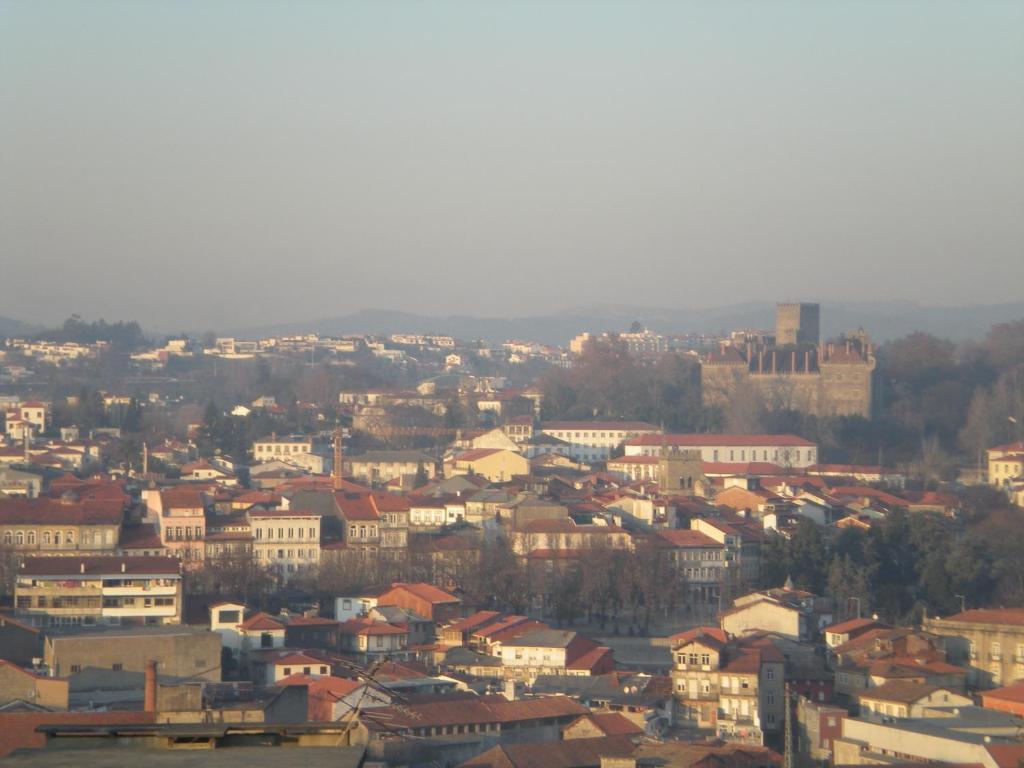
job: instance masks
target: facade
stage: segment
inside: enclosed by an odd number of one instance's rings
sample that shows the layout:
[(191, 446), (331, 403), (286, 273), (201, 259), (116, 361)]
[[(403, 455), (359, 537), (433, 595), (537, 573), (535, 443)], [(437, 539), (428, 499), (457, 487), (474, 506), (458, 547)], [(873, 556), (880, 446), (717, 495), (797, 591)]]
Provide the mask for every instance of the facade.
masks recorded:
[(57, 677), (71, 675), (90, 667), (118, 671), (144, 673), (148, 661), (157, 661), (159, 676), (187, 678), (203, 681), (219, 682), (221, 678), (221, 638), (217, 633), (181, 625), (121, 627), (107, 625), (92, 627), (59, 627), (46, 630), (43, 647), (43, 661)]
[(478, 475), (492, 482), (508, 482), (518, 475), (528, 475), (530, 471), (529, 461), (517, 452), (507, 450), (482, 448), (469, 450), (457, 454), (445, 462), (445, 477), (470, 474)]
[(29, 499), (21, 498), (0, 498), (0, 545), (25, 553), (38, 552), (57, 554), (83, 552), (112, 552), (117, 546), (123, 515), (121, 502), (114, 502), (84, 500), (80, 501), (70, 494), (58, 499), (44, 498)]
[(773, 464), (785, 468), (802, 469), (816, 464), (818, 459), (818, 447), (816, 443), (792, 434), (770, 435), (680, 434), (638, 436), (625, 442), (624, 457), (642, 456), (661, 457), (664, 448), (700, 451), (700, 461), (711, 463), (747, 463), (760, 462)]
[(372, 451), (360, 456), (348, 457), (345, 462), (349, 468), (349, 475), (357, 482), (370, 485), (384, 484), (394, 480), (400, 480), (403, 487), (412, 488), (414, 480), (419, 472), (423, 472), (429, 480), (435, 478), (436, 470), (434, 459), (420, 451)]
[(256, 461), (285, 460), (289, 457), (313, 453), (313, 438), (300, 435), (281, 437), (275, 435), (254, 441), (252, 449), (253, 456)]
[(175, 624), (182, 620), (182, 586), (179, 560), (168, 557), (113, 557), (107, 556), (61, 557), (29, 557), (24, 559), (19, 570), (15, 586), (15, 602), (17, 613), (23, 620), (42, 625), (79, 624)]
[(540, 432), (565, 443), (568, 455), (577, 461), (607, 461), (615, 450), (628, 440), (637, 436), (658, 434), (660, 430), (654, 425), (643, 422), (610, 422), (562, 421), (541, 423)]
[(248, 514), (251, 526), (253, 555), (257, 564), (270, 568), (283, 578), (287, 579), (315, 568), (320, 565), (320, 538), (321, 516), (313, 512), (298, 510), (251, 510)]
[(700, 627), (671, 638), (673, 664), (672, 677), (681, 725), (711, 731), (720, 739), (762, 745), (766, 733), (780, 732), (784, 719), (784, 682), (785, 660), (781, 652), (768, 641), (746, 642), (733, 639), (723, 629)]
[(611, 648), (602, 647), (593, 641), (573, 631), (546, 629), (537, 629), (503, 641), (499, 651), (504, 675), (507, 679), (532, 681), (541, 675), (599, 675), (615, 670)]
[(656, 542), (669, 551), (672, 561), (676, 568), (685, 578), (690, 603), (698, 605), (718, 605), (727, 571), (731, 568), (739, 568), (738, 561), (724, 544), (699, 531), (691, 530), (658, 530)]
[(988, 468), (988, 480), (989, 484), (999, 488), (1008, 489), (1012, 488), (1015, 482), (1024, 479), (1024, 442), (1016, 442), (995, 447), (987, 450)]
[(176, 487), (148, 494), (148, 503), (157, 520), (163, 545), (173, 554), (181, 558), (186, 568), (194, 569), (200, 567), (205, 557), (206, 513), (207, 497), (200, 489), (184, 487)]
[(780, 305), (779, 325), (774, 343), (747, 343), (743, 346), (726, 345), (704, 357), (701, 362), (702, 401), (709, 407), (724, 406), (738, 393), (751, 388), (759, 393), (769, 408), (800, 410), (821, 416), (840, 415), (859, 415), (869, 419), (872, 410), (873, 374), (876, 364), (874, 349), (866, 333), (860, 330), (837, 342), (821, 343), (818, 337), (817, 313), (804, 309), (809, 305)]
[(990, 688), (1006, 685), (1024, 677), (1024, 609), (977, 609), (963, 612), (946, 618), (928, 617), (923, 621), (923, 629), (943, 638), (948, 661), (966, 667), (968, 671), (967, 685), (982, 688)]

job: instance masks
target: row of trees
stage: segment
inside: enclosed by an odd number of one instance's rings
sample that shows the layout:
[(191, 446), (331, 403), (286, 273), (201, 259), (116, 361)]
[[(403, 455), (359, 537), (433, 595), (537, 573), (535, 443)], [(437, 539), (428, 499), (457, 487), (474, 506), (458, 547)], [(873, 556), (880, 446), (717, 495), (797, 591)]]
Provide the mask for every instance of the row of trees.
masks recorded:
[(263, 609), (276, 610), (286, 599), (326, 600), (395, 581), (425, 581), (460, 588), (468, 602), (489, 609), (513, 613), (538, 612), (560, 625), (582, 620), (618, 631), (631, 630), (647, 634), (652, 622), (672, 616), (686, 604), (687, 584), (665, 550), (644, 542), (634, 550), (595, 549), (584, 552), (576, 563), (551, 569), (528, 565), (513, 552), (505, 537), (436, 557), (425, 543), (413, 542), (407, 557), (396, 559), (381, 557), (352, 557), (323, 564), (318, 570), (293, 577), (285, 591), (280, 575), (245, 554), (207, 562), (202, 570), (189, 574), (185, 589), (194, 594), (229, 596)]
[(1024, 533), (1019, 522), (1019, 511), (1008, 504), (999, 493), (980, 487), (967, 497), (968, 527), (929, 515), (912, 516), (896, 511), (867, 531), (847, 528), (831, 539), (811, 520), (802, 520), (790, 539), (770, 534), (764, 545), (762, 576), (764, 586), (778, 586), (790, 575), (798, 587), (837, 598), (842, 608), (858, 605), (864, 615), (876, 612), (889, 622), (917, 621), (923, 613), (946, 615), (960, 610), (961, 606), (1024, 605)]

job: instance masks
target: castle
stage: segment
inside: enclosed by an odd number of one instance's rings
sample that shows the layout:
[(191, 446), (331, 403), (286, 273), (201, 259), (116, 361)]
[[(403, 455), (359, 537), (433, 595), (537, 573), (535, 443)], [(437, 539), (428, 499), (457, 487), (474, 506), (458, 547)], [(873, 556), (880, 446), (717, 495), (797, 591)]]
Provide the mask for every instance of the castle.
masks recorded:
[(871, 416), (873, 372), (876, 366), (873, 347), (867, 334), (862, 330), (846, 335), (836, 342), (821, 343), (819, 327), (820, 309), (818, 304), (777, 304), (775, 338), (767, 337), (740, 345), (728, 342), (701, 360), (702, 399), (705, 406), (727, 406), (734, 396), (752, 387), (762, 395), (768, 408), (798, 410), (820, 416), (847, 415)]

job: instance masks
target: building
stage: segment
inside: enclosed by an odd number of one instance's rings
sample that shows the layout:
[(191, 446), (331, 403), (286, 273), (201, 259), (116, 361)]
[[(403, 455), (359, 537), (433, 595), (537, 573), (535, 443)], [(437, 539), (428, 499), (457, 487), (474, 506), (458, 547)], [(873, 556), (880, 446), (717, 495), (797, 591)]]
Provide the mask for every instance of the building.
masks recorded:
[(1018, 717), (1024, 717), (1024, 682), (1019, 682), (1009, 686), (985, 691), (980, 694), (981, 704), (985, 708), (1009, 713)]
[(722, 593), (722, 586), (726, 579), (726, 573), (730, 567), (738, 568), (739, 564), (724, 544), (699, 531), (678, 529), (658, 531), (654, 540), (657, 545), (667, 550), (675, 567), (684, 577), (691, 605), (717, 606)]
[(574, 631), (547, 629), (536, 629), (503, 641), (500, 648), (500, 656), (504, 675), (507, 679), (522, 680), (532, 683), (539, 675), (600, 675), (614, 671), (615, 663), (611, 649), (600, 645)]
[(653, 435), (661, 433), (659, 428), (646, 422), (557, 421), (541, 423), (540, 433), (565, 443), (565, 450), (571, 458), (582, 462), (607, 461), (617, 449), (627, 441), (639, 435)]
[(642, 456), (661, 457), (664, 448), (700, 451), (700, 461), (710, 463), (729, 463), (744, 464), (756, 462), (768, 463), (791, 469), (802, 469), (816, 464), (818, 459), (818, 447), (816, 443), (792, 434), (763, 435), (693, 434), (668, 434), (664, 435), (643, 435), (627, 440), (624, 445), (624, 457)]
[(988, 481), (990, 485), (1009, 490), (1017, 480), (1024, 479), (1024, 441), (1019, 441), (994, 447), (987, 450), (988, 468)]
[(776, 331), (775, 342), (778, 347), (785, 347), (807, 345), (817, 345), (820, 335), (820, 305), (812, 303), (778, 303), (776, 309)]
[(720, 628), (698, 627), (670, 638), (673, 662), (672, 679), (679, 712), (678, 720), (684, 726), (713, 732), (719, 739), (762, 745), (766, 734), (781, 731), (784, 718), (784, 687), (785, 657), (773, 644), (766, 640), (737, 640)]
[(1001, 687), (1024, 677), (1024, 609), (980, 609), (968, 610), (946, 618), (926, 617), (922, 629), (943, 638), (948, 661), (966, 667), (968, 671), (968, 685), (980, 688)]
[(832, 623), (832, 601), (807, 592), (794, 589), (787, 583), (786, 587), (755, 592), (736, 598), (733, 602), (733, 607), (721, 614), (720, 621), (722, 628), (731, 634), (739, 636), (756, 631), (768, 631), (796, 641), (808, 641), (816, 639), (821, 630)]
[(968, 707), (973, 706), (973, 700), (969, 697), (945, 688), (900, 680), (868, 688), (861, 692), (858, 697), (860, 716), (865, 719), (879, 721), (894, 719), (918, 718), (926, 717), (933, 708)]
[(399, 481), (403, 488), (413, 489), (415, 479), (421, 474), (431, 481), (436, 475), (436, 466), (433, 458), (419, 451), (395, 451), (371, 451), (359, 456), (348, 457), (345, 461), (349, 469), (349, 476), (357, 482), (369, 485), (382, 485), (394, 480)]
[(314, 512), (299, 510), (262, 510), (252, 509), (248, 513), (251, 529), (253, 554), (256, 563), (269, 568), (286, 580), (320, 566), (320, 547), (321, 516)]
[(253, 458), (259, 462), (274, 460), (281, 460), (294, 456), (313, 453), (313, 438), (302, 435), (297, 435), (280, 437), (274, 435), (254, 441), (252, 449)]
[(530, 464), (527, 458), (516, 452), (508, 450), (481, 448), (461, 452), (446, 460), (444, 465), (446, 477), (469, 474), (481, 476), (493, 483), (508, 482), (516, 476), (522, 476), (530, 474)]
[(1019, 739), (1022, 721), (1006, 713), (995, 712), (976, 707), (936, 707), (928, 711), (928, 716), (914, 719), (887, 718), (883, 721), (849, 717), (841, 719), (841, 734), (832, 740), (834, 745), (832, 765), (917, 765), (925, 763), (971, 765), (987, 768), (1015, 768), (1024, 756), (1024, 745)]
[(158, 523), (162, 542), (171, 553), (181, 558), (186, 568), (194, 569), (200, 567), (205, 558), (206, 508), (209, 499), (200, 489), (183, 486), (152, 492), (147, 497), (147, 502)]
[(58, 499), (42, 497), (32, 499), (8, 497), (0, 497), (0, 545), (26, 553), (33, 552), (60, 553), (113, 551), (117, 545), (123, 516), (123, 502), (119, 499), (80, 499), (72, 492), (67, 492)]
[(460, 598), (434, 585), (423, 583), (393, 583), (390, 589), (376, 596), (376, 606), (395, 606), (406, 609), (439, 625), (446, 624), (461, 614), (462, 602)]
[[(12, 662), (0, 659), (0, 712), (4, 711), (5, 705), (21, 703), (36, 707), (61, 710), (68, 709), (69, 693), (69, 681), (65, 678), (57, 678), (35, 673), (22, 668)], [(0, 751), (0, 758), (4, 757)]]
[(55, 676), (61, 677), (74, 674), (90, 667), (115, 671), (144, 673), (148, 662), (156, 660), (160, 676), (184, 678), (217, 682), (221, 680), (221, 637), (217, 633), (184, 625), (140, 626), (97, 625), (52, 627), (43, 631), (43, 661)]
[(773, 342), (747, 343), (742, 346), (727, 343), (701, 360), (701, 382), (703, 403), (710, 407), (725, 406), (738, 393), (750, 387), (761, 396), (768, 408), (799, 410), (821, 416), (840, 415), (859, 415), (869, 419), (872, 410), (873, 375), (876, 365), (874, 349), (866, 333), (858, 331), (834, 342), (819, 343), (817, 312), (805, 308), (812, 305), (780, 305), (779, 324)]
[(25, 557), (20, 565), (15, 585), (15, 604), (18, 615), (27, 621), (43, 625), (78, 624), (175, 624), (182, 620), (182, 585), (180, 561), (172, 557), (54, 556)]

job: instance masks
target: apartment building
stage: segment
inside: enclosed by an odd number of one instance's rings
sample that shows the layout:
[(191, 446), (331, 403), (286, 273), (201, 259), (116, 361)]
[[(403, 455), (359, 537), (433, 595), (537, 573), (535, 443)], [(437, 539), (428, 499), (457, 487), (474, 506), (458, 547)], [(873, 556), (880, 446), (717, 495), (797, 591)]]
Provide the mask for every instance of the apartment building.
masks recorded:
[(977, 609), (965, 611), (946, 618), (926, 617), (923, 624), (924, 631), (942, 636), (948, 661), (967, 668), (968, 672), (967, 682), (971, 687), (990, 688), (1005, 685), (1024, 677), (1024, 609)]
[(258, 462), (287, 459), (287, 457), (313, 453), (313, 438), (302, 435), (282, 436), (272, 435), (254, 441), (252, 449), (253, 458)]
[(34, 556), (24, 558), (18, 571), (15, 586), (15, 606), (19, 617), (33, 624), (44, 626), (90, 624), (175, 624), (182, 620), (182, 589), (180, 564), (176, 558), (165, 557), (61, 556)]
[(719, 628), (699, 627), (672, 637), (673, 687), (678, 704), (679, 719), (684, 726), (711, 731), (720, 739), (753, 744), (763, 744), (766, 733), (778, 732), (784, 724), (784, 682), (785, 660), (781, 652), (767, 640), (738, 640)]
[(730, 568), (739, 569), (739, 564), (734, 552), (727, 549), (725, 544), (698, 530), (659, 530), (654, 540), (658, 546), (667, 550), (676, 569), (685, 577), (690, 603), (700, 605), (717, 605), (722, 591), (722, 585)]
[(148, 502), (155, 513), (163, 544), (172, 554), (181, 558), (186, 568), (191, 569), (199, 568), (204, 561), (205, 553), (206, 517), (207, 495), (198, 489), (180, 486), (149, 494)]
[(122, 502), (118, 499), (106, 500), (82, 499), (70, 493), (58, 499), (42, 497), (33, 499), (0, 497), (0, 545), (22, 552), (46, 552), (59, 553), (113, 551), (117, 545), (123, 516)]
[(607, 461), (616, 449), (631, 439), (641, 435), (660, 435), (660, 428), (645, 422), (563, 421), (541, 423), (540, 432), (565, 443), (567, 454), (577, 461)]
[(254, 510), (248, 512), (251, 529), (253, 555), (257, 564), (268, 567), (285, 579), (318, 567), (320, 563), (320, 542), (321, 516), (313, 512), (300, 510)]
[(603, 646), (573, 631), (540, 628), (509, 639), (502, 643), (499, 652), (502, 663), (502, 671), (506, 679), (522, 680), (532, 683), (539, 675), (599, 675), (613, 671), (615, 665), (611, 649)]
[(436, 476), (436, 466), (433, 458), (419, 451), (397, 451), (371, 451), (359, 456), (353, 456), (346, 459), (350, 476), (357, 482), (370, 485), (383, 484), (397, 479), (406, 488), (412, 488), (414, 480), (421, 471), (429, 481)]

